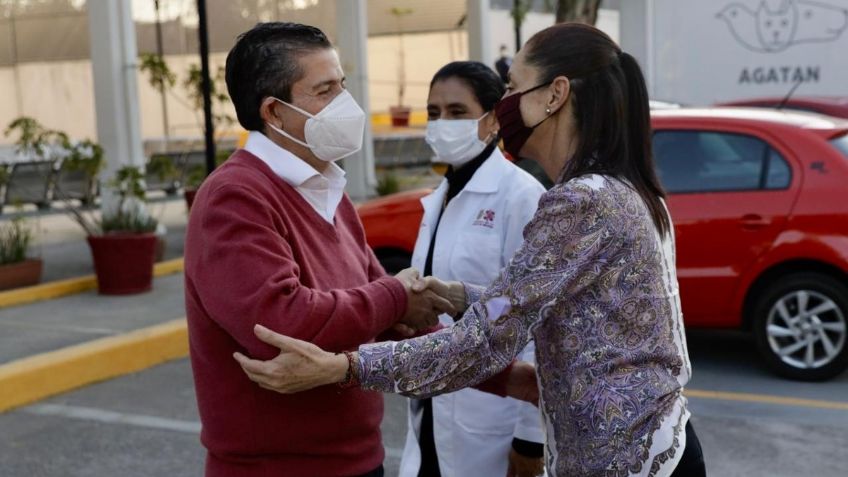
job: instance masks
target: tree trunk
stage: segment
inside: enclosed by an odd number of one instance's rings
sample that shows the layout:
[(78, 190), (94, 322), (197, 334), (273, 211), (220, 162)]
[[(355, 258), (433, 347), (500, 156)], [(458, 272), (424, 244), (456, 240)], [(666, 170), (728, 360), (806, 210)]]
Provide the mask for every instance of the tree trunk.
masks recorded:
[(593, 25), (596, 23), (601, 0), (557, 0), (556, 17), (556, 23), (571, 22), (578, 22)]

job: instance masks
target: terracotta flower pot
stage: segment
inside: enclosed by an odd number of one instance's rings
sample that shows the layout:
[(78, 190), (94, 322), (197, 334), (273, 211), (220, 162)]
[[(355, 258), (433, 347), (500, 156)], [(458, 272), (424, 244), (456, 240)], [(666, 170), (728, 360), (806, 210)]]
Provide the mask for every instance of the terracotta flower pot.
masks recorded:
[(112, 234), (97, 236), (89, 236), (87, 239), (92, 252), (98, 284), (98, 290), (100, 294), (109, 295), (120, 295), (140, 293), (152, 290), (154, 258), (157, 240), (157, 236), (152, 233), (147, 234)]
[(390, 115), (393, 128), (394, 127), (408, 127), (409, 125), (411, 110), (411, 108), (403, 106), (391, 106), (390, 109)]
[(43, 263), (41, 259), (27, 259), (20, 262), (2, 265), (0, 265), (0, 290), (4, 290), (35, 285), (40, 283), (43, 269)]

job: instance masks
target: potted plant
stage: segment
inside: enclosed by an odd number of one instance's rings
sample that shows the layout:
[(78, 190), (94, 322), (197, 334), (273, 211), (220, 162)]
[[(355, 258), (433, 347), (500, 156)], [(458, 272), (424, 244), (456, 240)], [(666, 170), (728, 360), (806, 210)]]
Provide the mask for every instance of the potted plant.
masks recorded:
[(0, 164), (0, 212), (2, 212), (2, 209), (5, 204), (6, 191), (7, 187), (10, 177), (10, 170), (11, 166), (8, 164)]
[(54, 180), (54, 163), (64, 152), (68, 139), (67, 135), (62, 132), (46, 128), (34, 118), (23, 116), (15, 119), (9, 123), (4, 133), (6, 137), (17, 134), (17, 138), (14, 142), (19, 161), (17, 167), (29, 167), (33, 173), (39, 176), (43, 181), (40, 185), (24, 187), (23, 191), (26, 198), (10, 197), (9, 184), (12, 173), (12, 167), (5, 166), (4, 189), (3, 194), (4, 200), (33, 202), (40, 208), (48, 208), (51, 195), (51, 191)]
[[(190, 210), (197, 192), (207, 175), (206, 166), (195, 165), (187, 170), (185, 181), (184, 195), (188, 209)], [(231, 150), (217, 149), (215, 157), (216, 168), (220, 166), (229, 158), (233, 151)]]
[[(97, 192), (98, 176), (104, 165), (104, 156), (102, 147), (97, 143), (87, 139), (73, 143), (65, 139), (63, 147), (67, 153), (61, 163), (59, 175), (55, 185), (56, 192), (60, 199), (78, 198), (84, 205), (90, 205), (94, 203)], [(70, 190), (75, 187), (79, 190), (74, 192)]]
[(148, 291), (152, 288), (153, 270), (157, 238), (156, 233), (158, 222), (148, 214), (145, 201), (144, 176), (140, 168), (128, 166), (118, 170), (115, 178), (108, 184), (118, 198), (116, 206), (103, 211), (101, 219), (97, 219), (92, 211), (86, 212), (77, 207), (69, 206), (68, 210), (87, 234), (87, 240), (91, 249), (98, 283), (98, 290), (100, 294), (117, 295), (140, 293)]
[(187, 207), (190, 210), (194, 201), (197, 191), (204, 180), (206, 176), (206, 169), (202, 166), (195, 166), (190, 168), (187, 172), (185, 180), (184, 195)]
[[(153, 154), (148, 162), (146, 169), (148, 180), (152, 177), (161, 184), (166, 184), (166, 191), (170, 194), (176, 192), (177, 184), (180, 177), (180, 171), (174, 162), (173, 158), (167, 154)], [(156, 230), (157, 240), (155, 258), (155, 262), (162, 262), (165, 257), (165, 252), (167, 243), (165, 238), (167, 231), (163, 224), (159, 223)]]
[(34, 285), (40, 282), (43, 268), (42, 259), (28, 257), (28, 252), (33, 236), (32, 231), (27, 226), (23, 217), (18, 216), (0, 225), (0, 290), (4, 290), (21, 287)]
[(409, 120), (412, 109), (404, 105), (404, 98), (406, 78), (405, 69), (405, 51), (402, 21), (403, 16), (411, 14), (414, 10), (406, 8), (393, 7), (390, 12), (397, 18), (399, 43), (398, 56), (398, 100), (397, 105), (390, 107), (390, 114), (392, 126), (399, 127), (407, 127), (409, 124)]
[(47, 159), (54, 152), (58, 150), (62, 150), (68, 142), (68, 137), (64, 132), (48, 129), (46, 128), (34, 118), (23, 116), (15, 119), (7, 125), (4, 135), (7, 137), (13, 134), (17, 133), (18, 137), (14, 142), (18, 155), (35, 157), (42, 159)]
[[(225, 81), (225, 71), (224, 67), (219, 67), (214, 76), (210, 78), (210, 94), (213, 105), (213, 118), (214, 122), (228, 126), (232, 126), (235, 122), (234, 118), (226, 112), (226, 107), (231, 100), (219, 85)], [(202, 72), (198, 64), (190, 64), (188, 74), (183, 82), (183, 86), (188, 92), (189, 100), (198, 113), (198, 124), (201, 124), (199, 114), (204, 108), (202, 81)], [(204, 166), (194, 165), (185, 170), (184, 194), (187, 205), (190, 209), (197, 191), (206, 176), (207, 172)], [(233, 151), (216, 149), (215, 160), (216, 166), (220, 166), (230, 155)]]

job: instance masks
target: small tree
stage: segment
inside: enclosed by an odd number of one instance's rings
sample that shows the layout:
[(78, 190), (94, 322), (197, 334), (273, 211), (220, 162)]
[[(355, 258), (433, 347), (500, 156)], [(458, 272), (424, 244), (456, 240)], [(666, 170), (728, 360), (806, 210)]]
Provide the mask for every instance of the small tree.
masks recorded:
[(142, 53), (140, 56), (139, 71), (146, 73), (150, 85), (164, 94), (166, 90), (172, 87), (176, 84), (177, 77), (176, 76), (162, 57), (156, 54), (150, 53)]
[(556, 23), (571, 22), (577, 22), (595, 25), (597, 21), (598, 11), (602, 0), (557, 0), (556, 11)]
[(518, 52), (521, 48), (523, 43), (521, 33), (521, 28), (525, 20), (527, 15), (532, 7), (533, 0), (513, 0), (513, 6), (510, 12), (513, 22), (513, 26), (515, 38), (515, 52)]
[(147, 74), (149, 84), (160, 93), (162, 112), (163, 130), (166, 143), (168, 139), (170, 131), (167, 108), (166, 92), (170, 90), (176, 83), (177, 78), (161, 55), (150, 53), (142, 53), (140, 56), (139, 71)]
[(67, 147), (69, 140), (67, 135), (62, 132), (46, 128), (35, 119), (30, 117), (20, 117), (13, 120), (7, 127), (4, 134), (7, 137), (17, 133), (18, 138), (14, 143), (19, 154), (32, 154), (40, 158), (44, 158), (50, 153), (52, 148), (58, 148)]
[[(218, 110), (224, 109), (230, 101), (229, 97), (220, 85), (225, 82), (225, 67), (219, 66), (215, 74), (210, 80), (210, 94), (213, 104), (213, 118), (215, 122), (222, 123), (230, 126), (235, 123), (235, 119), (225, 112), (215, 111), (217, 105)], [(183, 86), (187, 89), (190, 102), (196, 111), (202, 111), (204, 106), (202, 82), (202, 71), (199, 65), (192, 63), (189, 67), (188, 75), (183, 82)]]
[(398, 57), (398, 99), (397, 106), (403, 107), (406, 82), (405, 55), (404, 32), (402, 18), (414, 12), (409, 8), (404, 8), (394, 7), (389, 12), (396, 17), (397, 23), (399, 44)]
[[(574, 22), (579, 22), (594, 25), (597, 20), (598, 12), (602, 0), (544, 0), (542, 5), (543, 11), (550, 12), (555, 12), (555, 23)], [(534, 0), (513, 0), (513, 6), (510, 11), (510, 15), (513, 20), (513, 25), (515, 36), (515, 51), (520, 50), (522, 45), (521, 28), (527, 16), (534, 4)]]

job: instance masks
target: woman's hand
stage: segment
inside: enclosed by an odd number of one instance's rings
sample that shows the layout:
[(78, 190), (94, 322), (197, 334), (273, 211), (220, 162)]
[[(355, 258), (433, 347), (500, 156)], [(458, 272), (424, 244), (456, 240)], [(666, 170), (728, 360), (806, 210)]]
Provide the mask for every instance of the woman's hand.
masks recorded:
[(412, 290), (417, 293), (421, 293), (428, 290), (449, 301), (456, 311), (449, 314), (454, 314), (457, 312), (462, 312), (468, 308), (468, 303), (466, 303), (466, 293), (464, 284), (457, 281), (444, 282), (432, 276), (420, 278), (412, 285)]
[(279, 355), (271, 360), (265, 361), (251, 359), (237, 352), (233, 355), (249, 378), (264, 388), (285, 394), (295, 393), (324, 385), (342, 382), (345, 378), (349, 367), (347, 357), (342, 354), (338, 355), (326, 352), (314, 344), (282, 335), (257, 324), (254, 328), (255, 335), (262, 341), (280, 349)]

